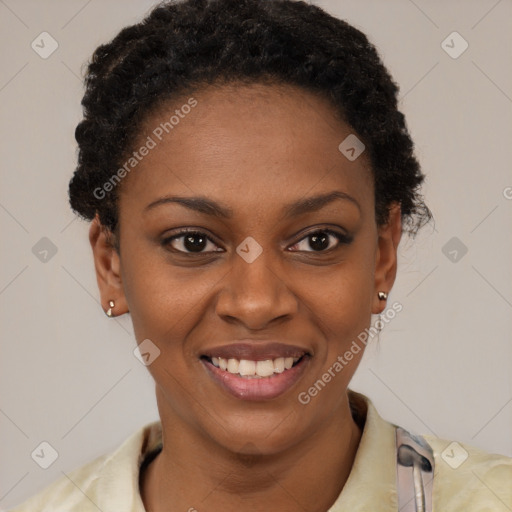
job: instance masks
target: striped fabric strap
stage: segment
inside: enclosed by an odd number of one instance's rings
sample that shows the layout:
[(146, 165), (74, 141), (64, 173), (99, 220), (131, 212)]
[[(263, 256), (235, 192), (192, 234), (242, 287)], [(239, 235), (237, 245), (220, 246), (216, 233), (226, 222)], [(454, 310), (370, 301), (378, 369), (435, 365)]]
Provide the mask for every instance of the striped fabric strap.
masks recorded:
[(434, 461), (433, 450), (423, 437), (412, 434), (401, 427), (396, 427), (397, 474), (398, 512), (433, 512), (432, 503), (432, 495), (434, 472)]

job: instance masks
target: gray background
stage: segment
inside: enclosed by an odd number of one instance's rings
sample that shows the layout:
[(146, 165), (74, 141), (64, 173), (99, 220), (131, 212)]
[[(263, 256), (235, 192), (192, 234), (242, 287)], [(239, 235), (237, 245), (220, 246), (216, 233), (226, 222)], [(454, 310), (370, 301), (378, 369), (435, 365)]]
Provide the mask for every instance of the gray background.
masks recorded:
[[(417, 154), (428, 177), (423, 191), (437, 221), (412, 241), (404, 237), (400, 250), (399, 275), (388, 304), (399, 301), (404, 308), (370, 345), (351, 387), (368, 395), (384, 418), (417, 432), (465, 442), (485, 450), (512, 456), (512, 268), (512, 172), (512, 123), (512, 1), (326, 0), (314, 2), (364, 31), (376, 45), (401, 90), (401, 105), (417, 148)], [(81, 68), (97, 46), (113, 37), (123, 26), (139, 21), (155, 2), (136, 0), (78, 0), (58, 1), (0, 0), (0, 30), (2, 57), (0, 86), (1, 160), (0, 219), (2, 242), (0, 273), (0, 318), (1, 324), (0, 397), (0, 507), (7, 508), (46, 486), (57, 477), (101, 454), (114, 449), (138, 427), (157, 418), (153, 384), (145, 367), (132, 354), (135, 344), (129, 316), (108, 320), (101, 310), (88, 237), (88, 224), (75, 219), (67, 204), (67, 185), (76, 164), (74, 129), (81, 117)], [(38, 467), (30, 454), (45, 440), (57, 450), (59, 457), (47, 470)], [(470, 44), (467, 50), (454, 60), (442, 47), (443, 41), (455, 30)], [(30, 46), (46, 30), (60, 45), (48, 59), (41, 58)], [(461, 40), (447, 40), (453, 51), (461, 50)], [(48, 244), (48, 238), (58, 252), (40, 253)], [(469, 251), (461, 258), (462, 243)]]

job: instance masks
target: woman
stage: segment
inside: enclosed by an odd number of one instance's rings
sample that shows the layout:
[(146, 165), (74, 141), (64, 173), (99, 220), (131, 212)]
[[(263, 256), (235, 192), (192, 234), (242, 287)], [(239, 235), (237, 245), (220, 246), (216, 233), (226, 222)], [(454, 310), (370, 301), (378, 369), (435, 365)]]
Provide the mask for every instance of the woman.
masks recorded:
[(110, 318), (130, 312), (141, 358), (155, 380), (160, 419), (137, 432), (118, 449), (69, 474), (15, 510), (20, 511), (79, 511), (248, 510), (311, 511), (506, 510), (512, 508), (512, 460), (456, 443), (428, 436), (418, 437), (382, 419), (369, 399), (348, 387), (364, 352), (371, 316), (397, 309), (387, 301), (397, 273), (397, 249), (403, 232), (413, 236), (432, 217), (418, 190), (424, 179), (402, 114), (397, 109), (397, 87), (364, 34), (306, 2), (251, 0), (191, 0), (157, 6), (142, 23), (124, 29), (113, 41), (97, 49), (88, 68), (83, 119), (76, 130), (80, 158), (69, 188), (71, 207), (90, 222), (90, 240), (103, 307)]

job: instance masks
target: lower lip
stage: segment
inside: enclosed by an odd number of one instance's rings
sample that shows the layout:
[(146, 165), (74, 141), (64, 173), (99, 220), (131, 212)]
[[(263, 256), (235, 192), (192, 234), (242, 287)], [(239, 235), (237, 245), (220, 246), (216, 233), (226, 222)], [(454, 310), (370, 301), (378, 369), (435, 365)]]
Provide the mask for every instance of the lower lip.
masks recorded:
[(215, 366), (210, 362), (206, 360), (201, 360), (204, 365), (213, 379), (232, 395), (239, 399), (252, 401), (273, 399), (283, 394), (294, 386), (303, 374), (309, 361), (309, 356), (306, 355), (294, 366), (288, 370), (272, 376), (260, 378), (245, 378), (221, 369)]

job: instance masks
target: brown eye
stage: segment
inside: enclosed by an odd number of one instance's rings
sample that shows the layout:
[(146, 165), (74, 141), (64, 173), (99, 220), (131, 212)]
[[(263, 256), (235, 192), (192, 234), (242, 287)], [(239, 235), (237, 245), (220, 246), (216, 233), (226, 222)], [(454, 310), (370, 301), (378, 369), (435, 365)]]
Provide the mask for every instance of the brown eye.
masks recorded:
[[(197, 231), (182, 231), (182, 232), (167, 238), (162, 241), (162, 245), (166, 246), (170, 246), (172, 250), (187, 254), (192, 254), (194, 253), (199, 254), (211, 252), (218, 252), (218, 250), (222, 250), (204, 233)], [(204, 250), (208, 248), (211, 250)]]
[(348, 245), (352, 240), (352, 238), (340, 232), (327, 229), (321, 229), (308, 234), (300, 241), (292, 246), (291, 250), (295, 250), (307, 252), (326, 252), (334, 249), (343, 244)]

